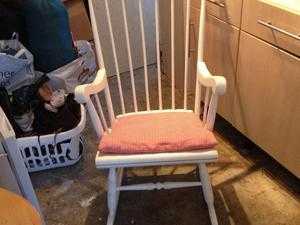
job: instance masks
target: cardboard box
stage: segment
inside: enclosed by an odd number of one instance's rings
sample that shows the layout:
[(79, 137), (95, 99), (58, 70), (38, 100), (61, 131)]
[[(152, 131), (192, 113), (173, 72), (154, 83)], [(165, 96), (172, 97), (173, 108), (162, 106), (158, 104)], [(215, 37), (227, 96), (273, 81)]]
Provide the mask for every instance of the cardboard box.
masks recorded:
[(74, 41), (75, 40), (89, 40), (87, 41), (93, 40), (93, 36), (91, 26), (85, 6), (83, 1), (81, 0), (65, 0), (63, 1), (68, 11), (69, 15), (70, 22), (70, 26)]

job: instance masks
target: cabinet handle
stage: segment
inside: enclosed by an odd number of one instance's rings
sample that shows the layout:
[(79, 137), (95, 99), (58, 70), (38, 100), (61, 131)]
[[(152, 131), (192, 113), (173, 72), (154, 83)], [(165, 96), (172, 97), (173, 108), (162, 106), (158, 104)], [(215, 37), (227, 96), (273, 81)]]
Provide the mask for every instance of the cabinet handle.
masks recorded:
[(269, 28), (273, 30), (275, 30), (279, 32), (295, 39), (299, 41), (300, 39), (300, 35), (293, 34), (287, 31), (276, 26), (272, 25), (272, 22), (267, 22), (260, 20), (258, 20), (258, 23)]
[(211, 3), (223, 8), (225, 8), (225, 4), (217, 1), (215, 0), (207, 0), (208, 2), (212, 2)]

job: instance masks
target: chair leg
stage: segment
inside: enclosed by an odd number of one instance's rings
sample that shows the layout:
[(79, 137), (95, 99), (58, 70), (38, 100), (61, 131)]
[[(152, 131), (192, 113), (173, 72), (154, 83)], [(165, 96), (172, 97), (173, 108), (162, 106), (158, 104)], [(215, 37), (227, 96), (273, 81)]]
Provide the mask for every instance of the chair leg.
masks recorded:
[(108, 216), (107, 225), (113, 225), (116, 216), (117, 206), (118, 206), (119, 192), (117, 189), (118, 184), (118, 180), (117, 173), (115, 168), (111, 168), (109, 171), (108, 184), (108, 189), (107, 198), (109, 214)]
[(210, 219), (212, 225), (218, 225), (218, 223), (214, 205), (214, 199), (213, 192), (207, 168), (205, 164), (204, 163), (198, 165), (199, 172), (202, 185), (203, 192), (205, 201), (206, 201), (208, 207)]

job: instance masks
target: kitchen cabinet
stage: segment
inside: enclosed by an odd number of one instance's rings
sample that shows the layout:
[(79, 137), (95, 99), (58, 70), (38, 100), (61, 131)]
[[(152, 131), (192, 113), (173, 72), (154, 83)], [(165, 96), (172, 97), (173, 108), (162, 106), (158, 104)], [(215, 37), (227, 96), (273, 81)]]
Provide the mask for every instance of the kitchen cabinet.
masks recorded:
[[(300, 28), (300, 7), (286, 7), (287, 2), (280, 1), (284, 6), (275, 4), (276, 0), (246, 0), (242, 1), (232, 0), (207, 0), (207, 15), (204, 57), (210, 71), (215, 75), (223, 75), (227, 81), (227, 93), (221, 97), (217, 112), (238, 130), (260, 147), (300, 179), (300, 145), (298, 141), (300, 132), (300, 40), (287, 34), (299, 34)], [(199, 15), (199, 0), (192, 0), (191, 13), (191, 27), (190, 42), (190, 85), (194, 82), (196, 73), (198, 21)], [(263, 21), (286, 31), (288, 33), (282, 33), (260, 23), (257, 21)], [(225, 8), (218, 3), (224, 4)]]
[[(207, 10), (208, 14), (212, 15), (223, 21), (228, 23), (237, 27), (240, 27), (241, 17), (241, 13), (243, 0), (206, 0), (207, 2)], [(191, 0), (191, 3), (192, 7), (199, 9), (200, 7), (200, 0)]]
[[(242, 25), (242, 30), (243, 30), (266, 41), (270, 43), (294, 54), (300, 57), (300, 3), (294, 3), (298, 5), (298, 12), (296, 8), (290, 8), (272, 3), (277, 1), (271, 0), (244, 0), (243, 8)], [(269, 25), (274, 26), (275, 29), (271, 29)], [(279, 32), (277, 29), (279, 29), (286, 33)], [(295, 37), (289, 36), (294, 35)]]
[(297, 176), (300, 177), (300, 156), (299, 145), (300, 123), (300, 59), (270, 44), (242, 31), (240, 41), (240, 50), (238, 60), (237, 79), (237, 93), (235, 97), (235, 120), (233, 125), (239, 130)]
[(208, 15), (207, 18), (205, 44), (205, 49), (204, 58), (207, 65), (212, 74), (216, 75), (220, 75), (225, 77), (227, 81), (227, 90), (226, 95), (220, 97), (219, 102), (218, 109), (218, 113), (227, 120), (232, 123), (234, 119), (234, 115), (233, 106), (236, 87), (235, 80), (235, 76), (237, 60), (238, 46), (239, 30), (233, 26), (226, 23), (213, 17)]

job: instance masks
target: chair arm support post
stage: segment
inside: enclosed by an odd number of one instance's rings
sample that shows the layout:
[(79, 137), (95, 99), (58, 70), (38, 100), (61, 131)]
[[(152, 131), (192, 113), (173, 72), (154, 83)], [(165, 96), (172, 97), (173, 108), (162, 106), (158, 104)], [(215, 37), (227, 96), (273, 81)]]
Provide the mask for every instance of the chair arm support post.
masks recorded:
[[(215, 119), (216, 117), (218, 100), (219, 96), (224, 95), (226, 91), (226, 84), (227, 86), (226, 79), (222, 76), (213, 76), (208, 69), (204, 61), (198, 61), (197, 66), (197, 81), (198, 86), (203, 86), (209, 88), (211, 88), (212, 92), (208, 109), (208, 114), (204, 121), (206, 126), (209, 130), (213, 130)], [(201, 99), (196, 99), (197, 103), (201, 101)]]
[(95, 108), (94, 104), (93, 104), (91, 99), (90, 98), (86, 104), (87, 109), (89, 112), (90, 117), (92, 121), (92, 126), (93, 124), (94, 129), (96, 132), (98, 138), (102, 138), (101, 137), (104, 131), (103, 127), (101, 123), (101, 121)]
[(225, 94), (226, 90), (226, 79), (222, 76), (213, 76), (208, 69), (205, 62), (201, 61), (198, 61), (197, 66), (197, 82), (200, 82), (203, 86), (212, 88), (212, 92), (220, 96), (221, 95)]
[(86, 84), (80, 85), (75, 88), (75, 99), (78, 103), (83, 104), (88, 102), (90, 98), (91, 95), (99, 93), (107, 87), (107, 78), (105, 69), (102, 69), (98, 70), (95, 80), (91, 83), (90, 84)]
[[(111, 97), (108, 85), (107, 77), (106, 72), (104, 68), (103, 68), (99, 70), (98, 71), (96, 77), (92, 83), (80, 85), (75, 88), (75, 99), (78, 103), (83, 104), (85, 104), (90, 115), (93, 123), (93, 125), (98, 137), (102, 137), (101, 136), (104, 130), (101, 121), (100, 116), (99, 118), (97, 110), (99, 107), (99, 112), (101, 116), (101, 108), (100, 110), (101, 105), (99, 101), (98, 94), (99, 92), (104, 91), (106, 101), (109, 114), (109, 117), (111, 124), (114, 122), (115, 118), (114, 112), (112, 104)], [(97, 102), (95, 103), (99, 105), (96, 109), (92, 100), (92, 96), (96, 96), (98, 100), (98, 104)], [(105, 121), (102, 123), (106, 124), (106, 122)], [(103, 120), (105, 120), (105, 119), (103, 115)]]

